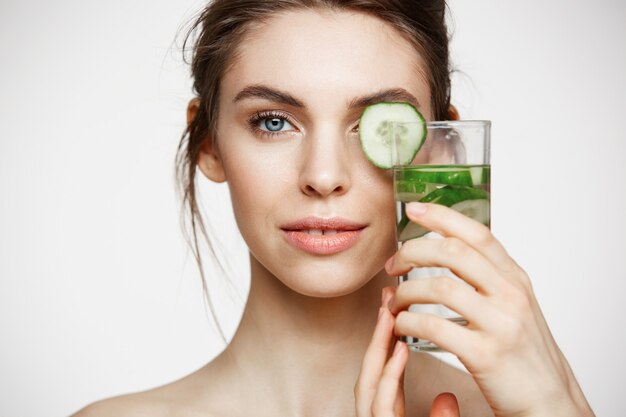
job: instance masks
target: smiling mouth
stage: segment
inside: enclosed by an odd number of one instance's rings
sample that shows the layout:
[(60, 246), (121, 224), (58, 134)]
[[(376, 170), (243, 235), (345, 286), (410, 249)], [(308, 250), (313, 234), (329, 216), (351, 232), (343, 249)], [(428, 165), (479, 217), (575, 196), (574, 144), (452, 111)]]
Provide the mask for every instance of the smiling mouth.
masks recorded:
[(286, 225), (281, 228), (287, 241), (294, 246), (299, 249), (310, 254), (319, 255), (330, 255), (345, 251), (356, 244), (362, 232), (367, 226), (367, 225), (346, 220), (339, 218), (326, 219), (313, 217), (309, 217)]

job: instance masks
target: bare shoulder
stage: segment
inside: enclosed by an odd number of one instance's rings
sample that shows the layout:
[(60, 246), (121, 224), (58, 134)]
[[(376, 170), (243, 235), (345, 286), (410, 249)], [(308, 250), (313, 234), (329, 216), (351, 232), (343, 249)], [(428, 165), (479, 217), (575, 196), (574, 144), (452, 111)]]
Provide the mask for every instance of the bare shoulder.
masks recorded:
[(421, 412), (415, 415), (429, 415), (430, 405), (437, 395), (444, 392), (452, 392), (457, 398), (462, 417), (470, 417), (475, 416), (486, 417), (494, 415), (476, 382), (470, 374), (447, 363), (434, 356), (424, 353), (412, 354), (406, 371), (405, 388), (408, 402), (410, 397), (414, 398), (412, 406), (407, 404), (409, 410), (420, 410)]
[(150, 416), (155, 417), (168, 416), (167, 409), (163, 404), (155, 403), (144, 396), (142, 392), (98, 401), (87, 406), (70, 417), (107, 417), (111, 416), (128, 417)]
[(206, 407), (201, 414), (198, 400), (194, 386), (197, 372), (179, 380), (150, 390), (109, 398), (92, 403), (71, 416), (74, 417), (196, 417), (201, 415), (211, 417), (211, 413), (207, 414)]
[(166, 395), (164, 396), (162, 391), (167, 390), (167, 386), (156, 389), (114, 397), (95, 402), (87, 406), (70, 417), (143, 417), (147, 416), (156, 417), (168, 417), (182, 415), (194, 415), (189, 413), (181, 413), (182, 410), (178, 407), (174, 398), (170, 398)]

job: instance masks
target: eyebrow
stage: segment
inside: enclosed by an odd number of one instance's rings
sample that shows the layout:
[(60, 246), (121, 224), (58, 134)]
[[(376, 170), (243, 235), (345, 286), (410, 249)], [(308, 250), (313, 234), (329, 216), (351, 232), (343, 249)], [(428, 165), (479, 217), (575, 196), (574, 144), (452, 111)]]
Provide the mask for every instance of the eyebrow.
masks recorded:
[[(402, 88), (392, 88), (378, 91), (368, 95), (355, 98), (351, 100), (348, 106), (351, 110), (364, 107), (381, 102), (406, 102), (411, 104), (418, 108), (420, 107), (417, 98), (406, 90)], [(305, 108), (304, 103), (291, 95), (280, 90), (263, 85), (252, 85), (244, 88), (235, 96), (233, 102), (237, 102), (246, 99), (258, 98), (289, 105), (300, 108)]]
[(305, 106), (301, 101), (289, 94), (263, 85), (253, 85), (251, 86), (247, 86), (236, 95), (233, 102), (237, 102), (249, 98), (258, 98), (280, 103), (287, 104), (295, 107), (304, 108)]
[(349, 107), (350, 109), (363, 108), (373, 104), (384, 102), (406, 102), (418, 108), (420, 107), (417, 98), (406, 90), (402, 88), (392, 88), (383, 90), (364, 96), (355, 98), (350, 102)]

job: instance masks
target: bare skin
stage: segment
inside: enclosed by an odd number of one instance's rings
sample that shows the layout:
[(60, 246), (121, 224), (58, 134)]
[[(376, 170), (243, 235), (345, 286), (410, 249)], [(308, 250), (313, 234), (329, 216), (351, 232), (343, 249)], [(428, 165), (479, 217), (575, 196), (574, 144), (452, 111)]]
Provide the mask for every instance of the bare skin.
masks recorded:
[[(291, 355), (287, 350), (271, 350), (273, 337), (279, 337), (288, 330), (276, 325), (276, 320), (263, 306), (267, 301), (266, 295), (258, 288), (253, 286), (241, 325), (231, 344), (214, 360), (196, 372), (182, 379), (155, 389), (97, 402), (80, 411), (76, 417), (107, 416), (244, 416), (307, 415), (344, 416), (355, 415), (354, 385), (360, 371), (362, 358), (374, 328), (376, 318), (371, 314), (379, 306), (373, 306), (365, 317), (356, 317), (362, 334), (348, 336), (339, 331), (334, 335), (323, 333), (316, 334), (326, 338), (326, 343), (316, 342), (313, 331), (299, 343), (293, 340)], [(405, 383), (407, 416), (455, 416), (447, 413), (450, 407), (444, 403), (444, 410), (430, 415), (432, 402), (441, 392), (454, 392), (465, 415), (490, 416), (491, 412), (472, 377), (426, 354), (412, 354), (407, 365)], [(362, 290), (373, 290), (375, 281), (385, 284), (391, 278), (383, 276), (369, 284)], [(270, 350), (265, 357), (259, 354), (267, 345)], [(292, 329), (296, 335), (310, 327)]]
[[(433, 247), (410, 247), (395, 255), (394, 207), (390, 175), (367, 162), (358, 142), (358, 121), (365, 105), (380, 101), (411, 101), (430, 119), (430, 94), (422, 61), (409, 42), (391, 27), (373, 17), (361, 14), (311, 10), (281, 13), (250, 31), (240, 46), (238, 57), (221, 82), (217, 138), (209, 138), (198, 163), (204, 175), (215, 182), (228, 182), (237, 224), (250, 250), (251, 290), (239, 329), (225, 351), (200, 370), (180, 380), (152, 390), (98, 402), (80, 411), (76, 416), (295, 416), (356, 417), (409, 416), (454, 417), (460, 415), (454, 397), (440, 393), (453, 391), (464, 416), (489, 416), (507, 402), (514, 390), (498, 390), (503, 381), (515, 382), (512, 374), (490, 367), (490, 357), (479, 357), (468, 349), (459, 355), (476, 369), (483, 392), (473, 377), (424, 354), (410, 354), (402, 344), (392, 353), (396, 334), (411, 334), (431, 340), (442, 346), (469, 348), (467, 342), (476, 332), (445, 340), (423, 325), (424, 320), (402, 313), (406, 306), (428, 296), (437, 302), (448, 302), (425, 289), (417, 290), (404, 286), (395, 291), (395, 275), (417, 264), (425, 265)], [(354, 246), (330, 255), (310, 254), (285, 239), (284, 225), (308, 216), (345, 218), (364, 226)], [(545, 377), (545, 381), (560, 373), (574, 387), (546, 327), (540, 327), (560, 367)], [(474, 231), (476, 226), (459, 221), (447, 230), (452, 236)], [(411, 220), (440, 228), (446, 213), (436, 218), (412, 216)], [(462, 265), (470, 271), (488, 268), (481, 258), (473, 265)], [(484, 339), (493, 347), (502, 340), (487, 331)], [(501, 264), (513, 265), (502, 251), (494, 255)], [(193, 119), (199, 102), (191, 101), (187, 116)], [(269, 133), (267, 120), (274, 120), (281, 128)], [(528, 354), (515, 352), (521, 370)], [(442, 265), (454, 267), (455, 260), (442, 256)], [(539, 322), (539, 308), (532, 306), (532, 320)], [(384, 265), (393, 254), (396, 263)], [(543, 415), (538, 413), (507, 414), (498, 415)], [(491, 406), (482, 393), (488, 392)]]

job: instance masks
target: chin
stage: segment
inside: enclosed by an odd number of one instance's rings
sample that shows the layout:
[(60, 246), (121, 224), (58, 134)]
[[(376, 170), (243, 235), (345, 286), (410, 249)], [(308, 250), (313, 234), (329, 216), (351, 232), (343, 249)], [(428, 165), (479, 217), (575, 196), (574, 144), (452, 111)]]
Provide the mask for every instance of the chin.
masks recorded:
[(332, 298), (345, 296), (353, 293), (359, 290), (367, 284), (380, 270), (382, 266), (375, 271), (363, 271), (358, 268), (337, 268), (336, 266), (331, 268), (309, 268), (305, 271), (295, 271), (284, 275), (289, 278), (281, 279), (281, 273), (276, 275), (279, 280), (293, 291), (302, 295), (319, 298)]

